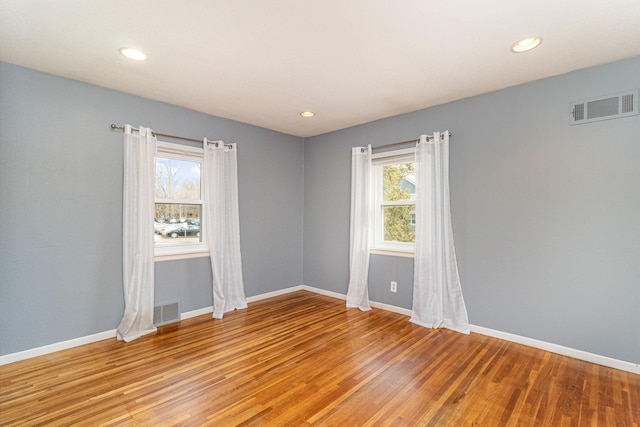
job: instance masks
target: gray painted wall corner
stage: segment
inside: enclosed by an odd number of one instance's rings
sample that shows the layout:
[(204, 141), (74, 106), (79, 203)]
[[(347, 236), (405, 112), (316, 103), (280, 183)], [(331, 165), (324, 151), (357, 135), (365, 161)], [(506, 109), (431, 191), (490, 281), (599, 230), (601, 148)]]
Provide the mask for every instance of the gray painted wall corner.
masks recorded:
[[(245, 286), (248, 297), (302, 283), (303, 139), (83, 83), (0, 62), (0, 219), (0, 311), (3, 315), (0, 327), (0, 356), (115, 329), (124, 310), (122, 282), (122, 134), (109, 128), (110, 123), (144, 125), (161, 132), (197, 138), (205, 137), (238, 143), (240, 226)], [(208, 258), (156, 263), (156, 302), (181, 299), (183, 312), (211, 306), (211, 272)]]
[[(640, 360), (640, 340), (633, 334), (640, 321), (640, 285), (640, 244), (640, 171), (636, 161), (640, 156), (640, 116), (569, 126), (569, 102), (640, 87), (640, 57), (634, 58), (578, 71), (319, 136), (305, 140), (305, 223), (304, 284), (343, 293), (348, 281), (350, 147), (370, 144), (377, 145), (414, 138), (423, 133), (452, 130), (450, 169), (453, 226), (463, 291), (471, 323), (478, 325), (639, 364)], [(379, 302), (411, 308), (411, 299), (389, 293), (389, 281), (397, 279), (401, 290), (405, 281), (412, 281), (412, 263), (404, 259), (385, 256), (371, 256), (369, 292)], [(331, 170), (331, 178), (323, 177), (324, 170)]]

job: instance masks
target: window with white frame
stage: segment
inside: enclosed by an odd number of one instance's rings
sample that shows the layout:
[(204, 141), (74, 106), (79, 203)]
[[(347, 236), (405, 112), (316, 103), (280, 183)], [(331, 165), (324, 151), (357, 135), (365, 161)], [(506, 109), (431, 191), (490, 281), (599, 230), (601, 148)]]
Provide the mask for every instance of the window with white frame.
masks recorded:
[(208, 249), (204, 241), (203, 222), (204, 197), (202, 173), (203, 157), (203, 149), (199, 148), (159, 141), (157, 145), (157, 152), (155, 162), (155, 189), (154, 232), (155, 256), (161, 256), (180, 255), (185, 256), (196, 253), (205, 253)]
[(374, 154), (372, 159), (373, 173), (373, 232), (373, 251), (388, 252), (411, 253), (415, 252), (415, 148)]

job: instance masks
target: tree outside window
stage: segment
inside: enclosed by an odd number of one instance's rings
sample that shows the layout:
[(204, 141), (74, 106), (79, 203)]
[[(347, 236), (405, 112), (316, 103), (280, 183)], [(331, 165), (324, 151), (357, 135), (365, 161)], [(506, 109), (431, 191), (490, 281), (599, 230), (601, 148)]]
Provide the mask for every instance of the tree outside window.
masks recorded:
[(411, 149), (404, 149), (384, 153), (374, 154), (373, 161), (373, 219), (372, 250), (386, 252), (412, 253), (415, 249), (415, 205), (416, 201), (415, 184), (415, 151)]
[(156, 159), (155, 182), (154, 239), (156, 256), (173, 256), (179, 254), (202, 252), (208, 250), (204, 241), (203, 225), (202, 221), (204, 205), (202, 181), (202, 149), (159, 141)]
[(398, 164), (388, 165), (383, 167), (383, 202), (410, 202), (406, 204), (383, 205), (384, 231), (384, 241), (395, 242), (415, 243), (415, 194), (414, 163)]

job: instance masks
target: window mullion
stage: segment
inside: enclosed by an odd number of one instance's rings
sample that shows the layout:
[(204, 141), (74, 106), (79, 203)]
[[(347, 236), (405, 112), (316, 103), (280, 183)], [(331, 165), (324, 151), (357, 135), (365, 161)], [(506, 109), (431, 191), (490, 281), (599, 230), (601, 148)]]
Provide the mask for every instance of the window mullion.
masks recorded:
[(204, 201), (200, 199), (193, 200), (191, 199), (174, 199), (160, 198), (156, 198), (154, 203), (171, 204), (188, 204), (203, 205)]
[(380, 205), (385, 206), (399, 206), (410, 205), (414, 205), (416, 204), (415, 200), (401, 200), (397, 201), (384, 201), (380, 202)]

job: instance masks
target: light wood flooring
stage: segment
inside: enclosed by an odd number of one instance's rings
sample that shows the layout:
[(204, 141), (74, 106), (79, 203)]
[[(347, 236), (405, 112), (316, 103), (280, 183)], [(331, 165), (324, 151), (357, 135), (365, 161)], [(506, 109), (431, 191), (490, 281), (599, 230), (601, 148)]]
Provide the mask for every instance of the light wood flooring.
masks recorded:
[(126, 343), (111, 339), (0, 367), (0, 424), (4, 426), (56, 425), (199, 426), (545, 426), (640, 426), (640, 376), (476, 334), (466, 335), (446, 330), (432, 330), (411, 324), (406, 316), (375, 309), (367, 313), (345, 308), (343, 301), (303, 291), (249, 304), (249, 309), (227, 313), (221, 321), (204, 315), (160, 328), (157, 334)]

